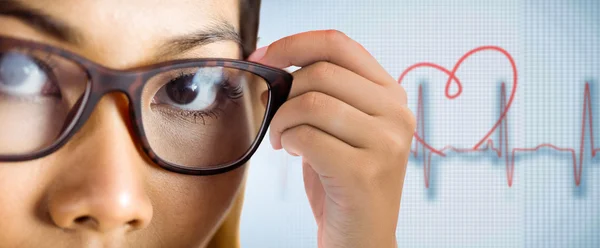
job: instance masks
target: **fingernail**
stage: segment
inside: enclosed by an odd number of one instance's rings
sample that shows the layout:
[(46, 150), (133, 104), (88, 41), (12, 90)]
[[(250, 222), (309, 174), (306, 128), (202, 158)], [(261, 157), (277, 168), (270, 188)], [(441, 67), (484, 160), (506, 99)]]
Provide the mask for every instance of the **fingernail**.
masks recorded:
[(259, 61), (264, 57), (267, 51), (268, 47), (269, 46), (265, 46), (265, 47), (260, 48), (256, 50), (248, 57), (248, 61), (258, 62)]

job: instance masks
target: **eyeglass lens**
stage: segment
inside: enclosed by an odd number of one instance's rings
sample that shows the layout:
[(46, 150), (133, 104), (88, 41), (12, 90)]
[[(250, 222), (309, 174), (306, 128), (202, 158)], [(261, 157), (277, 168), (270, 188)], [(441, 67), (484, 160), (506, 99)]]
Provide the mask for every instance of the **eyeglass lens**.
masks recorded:
[[(268, 83), (258, 75), (242, 70), (218, 66), (182, 68), (160, 72), (152, 76), (146, 83), (142, 91), (140, 106), (143, 132), (151, 148), (158, 157), (167, 162), (181, 166), (201, 169), (218, 167), (235, 162), (244, 156), (258, 137), (267, 108), (268, 96)], [(13, 47), (0, 47), (0, 155), (24, 155), (34, 153), (53, 145), (68, 130), (68, 126), (74, 124), (73, 115), (87, 105), (78, 103), (91, 88), (87, 71), (77, 63), (61, 56), (43, 51)]]

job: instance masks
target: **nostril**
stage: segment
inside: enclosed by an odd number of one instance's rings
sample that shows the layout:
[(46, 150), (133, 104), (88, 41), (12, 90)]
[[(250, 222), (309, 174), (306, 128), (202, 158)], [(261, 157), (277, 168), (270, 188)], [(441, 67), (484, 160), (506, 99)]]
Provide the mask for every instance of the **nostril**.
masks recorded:
[[(86, 226), (91, 228), (95, 228), (100, 227), (101, 223), (98, 222), (96, 218), (95, 218), (91, 216), (87, 215), (85, 216), (81, 216), (74, 219), (73, 222), (77, 225), (82, 226)], [(137, 229), (143, 225), (142, 221), (138, 219), (134, 219), (127, 222), (126, 223), (128, 226), (134, 229)]]
[(94, 217), (87, 215), (78, 217), (73, 221), (75, 225), (80, 226), (85, 226), (90, 228), (94, 228), (98, 227), (99, 223), (98, 222)]
[(75, 219), (75, 221), (76, 223), (81, 224), (88, 222), (92, 219), (91, 218), (90, 216), (82, 216)]
[(132, 220), (126, 223), (130, 226), (135, 227), (133, 228), (140, 226), (141, 224), (141, 222), (140, 221), (136, 219), (137, 220)]

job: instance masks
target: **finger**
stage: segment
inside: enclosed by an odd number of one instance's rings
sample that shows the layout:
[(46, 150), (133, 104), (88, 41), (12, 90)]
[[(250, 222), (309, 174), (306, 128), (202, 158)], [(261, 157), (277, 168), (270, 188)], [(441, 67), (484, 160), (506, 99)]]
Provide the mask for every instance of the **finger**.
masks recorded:
[(337, 99), (319, 92), (309, 92), (287, 101), (277, 112), (271, 123), (270, 136), (271, 143), (275, 149), (281, 149), (281, 137), (282, 133), (291, 128), (302, 125), (309, 125), (317, 128), (356, 148), (364, 148), (369, 144), (372, 137), (369, 131), (376, 119)]
[(253, 55), (249, 57), (249, 60), (271, 66), (281, 68), (286, 68), (290, 66), (304, 67), (319, 61), (326, 61), (330, 62), (354, 72), (373, 82), (382, 85), (387, 85), (396, 84), (396, 82), (364, 47), (341, 32), (333, 30), (327, 30), (325, 31), (312, 31), (298, 34), (286, 37), (277, 41), (265, 48), (257, 50)]
[[(361, 76), (351, 71), (334, 64), (327, 62), (317, 62), (294, 72), (294, 82), (289, 97), (290, 99), (311, 91), (321, 92), (336, 98), (372, 116), (383, 115), (389, 112), (389, 107), (393, 102), (406, 104), (406, 95), (401, 93), (397, 94), (390, 94), (390, 89), (373, 83)], [(397, 89), (403, 92), (403, 89)]]
[[(317, 173), (312, 169), (310, 164), (305, 161), (302, 161), (303, 177), (305, 189), (313, 214), (316, 220), (322, 219), (323, 211), (323, 204), (325, 200), (326, 195), (322, 184), (321, 179)], [(316, 224), (320, 227), (321, 222)]]
[(328, 177), (347, 178), (352, 175), (349, 168), (353, 161), (359, 159), (354, 157), (358, 154), (357, 149), (322, 131), (314, 127), (307, 125), (302, 125), (286, 130), (282, 135), (282, 146), (288, 153), (302, 156), (304, 161), (311, 165), (315, 172), (322, 176)]

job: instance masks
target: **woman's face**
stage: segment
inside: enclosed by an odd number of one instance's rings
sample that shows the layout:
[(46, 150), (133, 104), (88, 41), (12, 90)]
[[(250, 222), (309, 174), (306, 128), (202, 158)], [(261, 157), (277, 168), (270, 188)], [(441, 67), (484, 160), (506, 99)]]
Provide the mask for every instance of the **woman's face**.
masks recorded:
[[(241, 188), (245, 172), (244, 167), (224, 174), (202, 177), (177, 174), (153, 165), (139, 147), (129, 114), (129, 103), (123, 94), (106, 94), (96, 106), (91, 117), (67, 144), (51, 155), (32, 161), (0, 164), (0, 243), (2, 247), (124, 247), (197, 247), (205, 244), (227, 214)], [(68, 50), (109, 68), (125, 69), (171, 60), (202, 57), (241, 58), (241, 50), (234, 37), (216, 34), (206, 38), (200, 34), (230, 27), (239, 33), (239, 0), (114, 0), (92, 1), (70, 0), (18, 0), (24, 11), (0, 15), (0, 35), (37, 41)], [(4, 130), (0, 133), (18, 133), (20, 130)], [(0, 1), (0, 13), (5, 5), (10, 1)]]

